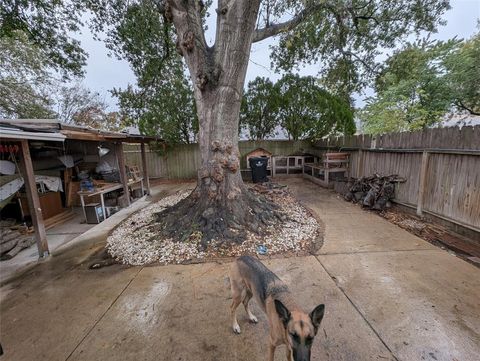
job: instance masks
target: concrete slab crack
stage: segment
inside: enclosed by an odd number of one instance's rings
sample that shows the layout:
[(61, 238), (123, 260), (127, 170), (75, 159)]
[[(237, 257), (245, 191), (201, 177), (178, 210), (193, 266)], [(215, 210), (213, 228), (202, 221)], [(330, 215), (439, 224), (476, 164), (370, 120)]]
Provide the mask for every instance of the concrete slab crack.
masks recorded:
[(343, 252), (317, 253), (314, 255), (319, 256), (344, 255), (366, 254), (375, 253), (389, 253), (410, 252), (423, 252), (427, 251), (432, 252), (446, 252), (444, 251), (446, 250), (433, 248), (425, 249), (419, 248), (421, 249), (416, 249), (394, 250), (375, 250), (357, 251)]
[(318, 258), (316, 255), (315, 258), (324, 270), (332, 280), (335, 284), (336, 286), (347, 299), (349, 302), (366, 323), (368, 326), (381, 342), (390, 353), (394, 360), (399, 361), (399, 360), (388, 345), (383, 339), (376, 329), (373, 326), (353, 301), (347, 294), (343, 289), (343, 288), (339, 286), (337, 282), (336, 277), (331, 274), (322, 263)]
[(87, 332), (84, 336), (78, 343), (66, 358), (65, 361), (68, 361), (78, 348), (85, 340), (105, 316), (117, 301), (130, 285), (136, 278), (141, 271), (142, 271), (143, 267), (141, 267), (127, 283), (125, 286), (108, 307), (102, 314), (94, 323)]

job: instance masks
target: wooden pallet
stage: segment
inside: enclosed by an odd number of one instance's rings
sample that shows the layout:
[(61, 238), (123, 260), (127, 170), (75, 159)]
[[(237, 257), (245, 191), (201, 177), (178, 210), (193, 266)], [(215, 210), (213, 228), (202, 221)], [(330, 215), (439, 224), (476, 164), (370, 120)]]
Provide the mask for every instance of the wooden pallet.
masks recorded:
[(65, 222), (74, 218), (75, 217), (75, 213), (70, 209), (66, 209), (65, 211), (45, 220), (44, 222), (45, 226), (46, 231), (47, 230), (54, 227), (64, 223)]

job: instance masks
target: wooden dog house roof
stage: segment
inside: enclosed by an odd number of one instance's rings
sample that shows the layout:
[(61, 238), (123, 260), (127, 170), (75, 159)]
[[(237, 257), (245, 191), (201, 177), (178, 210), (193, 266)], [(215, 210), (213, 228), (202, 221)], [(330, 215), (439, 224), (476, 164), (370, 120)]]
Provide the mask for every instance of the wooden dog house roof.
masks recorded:
[(249, 158), (255, 156), (267, 156), (269, 157), (273, 155), (272, 153), (267, 150), (263, 148), (258, 148), (246, 154), (246, 157)]

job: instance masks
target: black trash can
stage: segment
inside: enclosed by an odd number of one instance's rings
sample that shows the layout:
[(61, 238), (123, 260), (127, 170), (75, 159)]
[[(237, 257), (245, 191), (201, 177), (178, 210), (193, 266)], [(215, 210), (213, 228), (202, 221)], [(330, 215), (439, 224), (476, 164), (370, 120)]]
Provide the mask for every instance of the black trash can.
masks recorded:
[(249, 164), (252, 171), (252, 181), (255, 183), (268, 182), (267, 173), (268, 158), (266, 157), (251, 157), (253, 158), (249, 158)]

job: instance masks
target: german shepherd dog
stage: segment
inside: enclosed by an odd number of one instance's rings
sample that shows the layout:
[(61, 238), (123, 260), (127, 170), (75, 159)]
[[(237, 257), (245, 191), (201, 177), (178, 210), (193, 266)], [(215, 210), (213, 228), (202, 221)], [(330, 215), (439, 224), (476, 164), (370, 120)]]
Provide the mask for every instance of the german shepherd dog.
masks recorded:
[(258, 260), (249, 256), (241, 256), (233, 263), (230, 270), (230, 279), (232, 295), (231, 315), (233, 324), (233, 331), (238, 334), (241, 332), (236, 316), (236, 309), (242, 301), (250, 321), (254, 323), (258, 322), (257, 318), (252, 313), (249, 308), (249, 301), (253, 297), (266, 314), (269, 322), (269, 342), (268, 361), (273, 361), (276, 347), (283, 344), (287, 345), (287, 361), (310, 361), (312, 343), (324, 315), (325, 305), (320, 303), (310, 314), (305, 313), (295, 302), (286, 284), (282, 281), (262, 263)]

